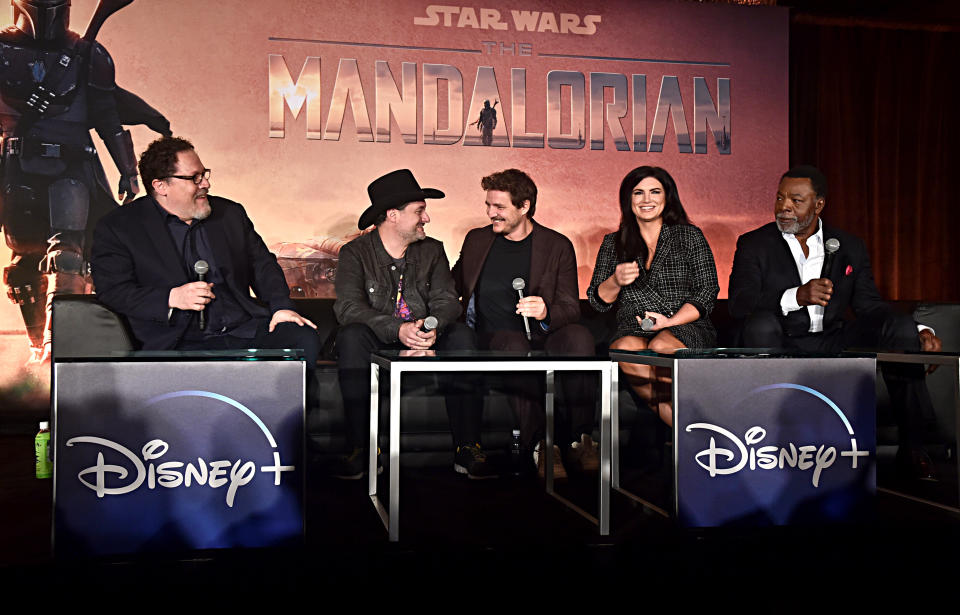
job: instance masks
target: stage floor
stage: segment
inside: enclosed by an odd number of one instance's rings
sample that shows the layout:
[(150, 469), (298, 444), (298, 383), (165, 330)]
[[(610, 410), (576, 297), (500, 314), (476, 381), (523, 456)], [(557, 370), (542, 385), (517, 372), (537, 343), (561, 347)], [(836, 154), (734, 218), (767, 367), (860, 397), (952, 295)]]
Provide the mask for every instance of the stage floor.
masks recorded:
[[(638, 599), (637, 591), (714, 587), (750, 591), (792, 588), (801, 593), (836, 588), (866, 587), (874, 597), (914, 591), (952, 591), (960, 542), (960, 514), (880, 492), (873, 521), (854, 525), (745, 529), (685, 530), (618, 495), (613, 496), (611, 536), (601, 537), (592, 525), (545, 494), (537, 479), (468, 480), (447, 468), (402, 468), (401, 542), (390, 545), (383, 527), (366, 494), (366, 481), (347, 482), (315, 477), (308, 482), (306, 545), (294, 551), (260, 550), (206, 552), (188, 557), (174, 555), (87, 562), (53, 562), (49, 552), (52, 481), (33, 479), (32, 434), (0, 435), (0, 585), (74, 590), (87, 596), (158, 590), (207, 594), (228, 589), (233, 598), (282, 590), (284, 596), (317, 596), (329, 591), (355, 591), (360, 600), (366, 586), (380, 592), (396, 588), (405, 601), (415, 599), (419, 590), (435, 597), (483, 588), (485, 605), (501, 589), (562, 600), (569, 592), (595, 597), (615, 587)], [(626, 482), (665, 506), (669, 497), (669, 470), (650, 462), (627, 473)], [(596, 507), (596, 479), (571, 480), (557, 490), (589, 511)], [(938, 483), (926, 484), (928, 497), (956, 486), (948, 463)]]

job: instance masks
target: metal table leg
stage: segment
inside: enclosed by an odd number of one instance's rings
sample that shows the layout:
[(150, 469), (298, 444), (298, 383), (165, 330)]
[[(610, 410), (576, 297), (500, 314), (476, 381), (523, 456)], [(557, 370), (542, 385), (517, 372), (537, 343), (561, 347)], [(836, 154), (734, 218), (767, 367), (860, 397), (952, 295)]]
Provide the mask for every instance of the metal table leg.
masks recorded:
[(601, 459), (599, 496), (598, 501), (598, 516), (595, 517), (566, 498), (555, 492), (554, 487), (553, 462), (553, 449), (555, 418), (554, 406), (555, 396), (555, 370), (547, 370), (545, 375), (546, 389), (545, 409), (546, 417), (545, 451), (540, 452), (544, 455), (546, 487), (546, 492), (569, 508), (597, 526), (601, 535), (609, 535), (610, 471), (610, 399), (611, 373), (609, 365), (600, 370), (601, 384), (601, 438), (600, 453)]
[(389, 472), (389, 541), (394, 542), (399, 541), (399, 459), (400, 437), (400, 391), (401, 371), (395, 368), (391, 370), (390, 379), (390, 413)]
[(960, 357), (950, 366), (954, 371), (954, 383), (955, 387), (954, 392), (955, 433), (955, 442), (954, 455), (956, 459), (958, 475), (958, 497), (960, 497)]
[[(618, 372), (619, 366), (617, 362), (611, 362), (611, 388), (609, 392), (611, 435), (611, 485), (613, 489), (645, 507), (665, 517), (669, 517), (669, 513), (662, 508), (640, 497), (621, 486), (620, 481), (619, 419), (619, 395)], [(676, 360), (672, 360), (671, 367), (675, 386), (676, 380)], [(675, 410), (676, 398), (674, 394), (673, 404)], [(646, 364), (640, 360), (640, 364)]]
[(604, 536), (609, 535), (610, 515), (610, 502), (611, 480), (610, 462), (611, 448), (610, 444), (611, 436), (611, 400), (613, 385), (616, 380), (615, 372), (617, 368), (615, 364), (610, 363), (601, 373), (601, 422), (599, 508), (599, 533)]
[(388, 505), (386, 509), (377, 495), (377, 463), (379, 404), (379, 366), (375, 363), (371, 363), (370, 433), (368, 467), (368, 490), (370, 497), (386, 528), (391, 542), (399, 541), (399, 476), (400, 390), (401, 370), (396, 368), (390, 370), (389, 435), (389, 470)]
[(370, 423), (368, 447), (368, 494), (375, 497), (377, 486), (377, 458), (378, 438), (379, 416), (379, 366), (375, 363), (371, 363), (370, 400)]
[(388, 531), (390, 519), (385, 508), (377, 495), (377, 452), (379, 436), (379, 366), (375, 363), (371, 363), (370, 406), (370, 428), (368, 446), (368, 493), (385, 527)]
[[(620, 489), (620, 483), (619, 421), (619, 367), (618, 363), (612, 363), (611, 376), (611, 388), (609, 392), (610, 406), (610, 432), (609, 436), (611, 473), (611, 485), (613, 489)], [(601, 440), (603, 435), (601, 431)]]
[(545, 443), (545, 450), (541, 451), (541, 455), (545, 455), (544, 460), (546, 492), (554, 496), (553, 453), (554, 425), (555, 375), (554, 370), (546, 370), (545, 375), (546, 394), (545, 405), (546, 424)]

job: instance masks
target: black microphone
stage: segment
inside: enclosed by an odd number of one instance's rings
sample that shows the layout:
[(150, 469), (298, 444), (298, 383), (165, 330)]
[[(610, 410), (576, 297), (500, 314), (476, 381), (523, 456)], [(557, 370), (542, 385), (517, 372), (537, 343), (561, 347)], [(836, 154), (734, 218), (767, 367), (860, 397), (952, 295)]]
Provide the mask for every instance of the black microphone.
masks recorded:
[(421, 332), (427, 333), (434, 330), (438, 327), (438, 321), (436, 317), (432, 316), (427, 316), (424, 320), (420, 328)]
[(834, 258), (840, 247), (840, 243), (838, 239), (834, 238), (830, 238), (825, 241), (824, 247), (825, 253), (820, 278), (828, 278)]
[[(205, 276), (209, 270), (209, 265), (206, 261), (201, 259), (195, 262), (194, 267), (194, 271), (198, 276), (198, 280), (202, 282), (205, 281)], [(205, 330), (206, 325), (205, 314), (205, 307), (199, 311), (199, 326), (200, 330)]]
[[(521, 278), (517, 277), (512, 282), (513, 289), (518, 291), (519, 298), (522, 300), (524, 297), (523, 289), (525, 288), (525, 281)], [(528, 341), (532, 340), (528, 317), (523, 316), (524, 327)]]

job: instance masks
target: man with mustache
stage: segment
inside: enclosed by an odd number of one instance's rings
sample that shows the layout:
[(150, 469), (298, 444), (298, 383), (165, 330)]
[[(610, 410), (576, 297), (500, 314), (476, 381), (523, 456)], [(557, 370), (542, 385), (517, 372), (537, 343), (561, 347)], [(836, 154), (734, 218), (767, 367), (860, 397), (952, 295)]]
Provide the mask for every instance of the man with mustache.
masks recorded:
[[(574, 248), (567, 237), (534, 221), (537, 204), (537, 187), (527, 174), (517, 169), (508, 169), (482, 178), (481, 185), (486, 192), (485, 207), (491, 225), (471, 230), (465, 238), (459, 259), (453, 271), (459, 295), (464, 306), (467, 324), (477, 331), (479, 347), (507, 351), (528, 351), (532, 348), (586, 356), (594, 355), (595, 344), (592, 334), (577, 322), (580, 316), (577, 269)], [(595, 388), (590, 376), (575, 373), (558, 375), (565, 402), (558, 409), (558, 442), (569, 444), (566, 461), (578, 470), (595, 471), (599, 466), (597, 447), (592, 438), (595, 409)], [(543, 476), (544, 423), (542, 377), (517, 377), (512, 384), (510, 401), (520, 424), (521, 446), (536, 458), (539, 474)], [(554, 449), (554, 477), (566, 477), (559, 448)], [(525, 283), (524, 296), (521, 300), (512, 282), (519, 277)], [(530, 337), (526, 334), (524, 318), (528, 319)]]
[[(823, 173), (811, 166), (798, 166), (786, 172), (781, 178), (775, 201), (775, 221), (738, 238), (729, 287), (729, 307), (732, 317), (742, 320), (742, 346), (751, 347), (796, 349), (815, 352), (836, 353), (849, 347), (918, 351), (939, 351), (942, 344), (931, 329), (915, 324), (910, 316), (895, 313), (890, 305), (883, 301), (876, 287), (866, 246), (860, 239), (823, 223), (819, 217), (825, 206), (827, 183)], [(920, 365), (885, 364), (881, 365), (900, 428), (899, 464), (919, 478), (932, 478), (933, 466), (921, 446), (922, 420), (934, 414)], [(840, 240), (829, 271), (822, 271), (828, 239)], [(843, 318), (850, 307), (856, 318), (848, 322)]]
[[(313, 375), (319, 345), (314, 324), (294, 311), (282, 270), (256, 231), (241, 205), (227, 199), (209, 195), (211, 170), (205, 168), (189, 140), (165, 136), (151, 143), (140, 157), (138, 168), (148, 195), (121, 207), (101, 218), (94, 233), (91, 267), (99, 300), (128, 319), (135, 337), (144, 350), (182, 349), (303, 348), (307, 364), (308, 400), (312, 399)], [(202, 282), (194, 268), (198, 261), (205, 261), (209, 267)], [(250, 297), (253, 288), (259, 302)]]
[[(333, 475), (343, 479), (360, 479), (365, 468), (365, 446), (369, 438), (370, 354), (379, 349), (404, 350), (423, 354), (438, 350), (474, 350), (474, 333), (457, 321), (460, 309), (442, 242), (426, 236), (424, 225), (430, 221), (426, 200), (444, 198), (444, 192), (431, 188), (421, 188), (410, 170), (402, 169), (387, 174), (373, 181), (368, 187), (370, 205), (359, 218), (359, 230), (373, 229), (348, 243), (340, 250), (336, 279), (336, 299), (334, 310), (341, 327), (337, 332), (338, 371), (347, 424), (347, 444), (351, 452), (339, 459)], [(494, 474), (480, 443), (482, 400), (476, 393), (475, 378), (441, 377), (454, 446), (454, 469), (472, 479), (494, 478)], [(430, 315), (438, 321), (435, 330), (425, 330), (424, 322)]]

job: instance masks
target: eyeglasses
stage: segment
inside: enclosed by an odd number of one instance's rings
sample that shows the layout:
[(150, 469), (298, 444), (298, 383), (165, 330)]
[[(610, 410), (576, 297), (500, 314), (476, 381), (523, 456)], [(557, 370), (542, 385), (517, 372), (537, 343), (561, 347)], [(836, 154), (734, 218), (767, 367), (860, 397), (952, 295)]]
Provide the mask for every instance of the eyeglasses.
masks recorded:
[(164, 178), (164, 179), (173, 178), (192, 181), (195, 185), (199, 185), (205, 180), (209, 181), (211, 174), (211, 169), (204, 169), (203, 171), (194, 175), (171, 175)]

